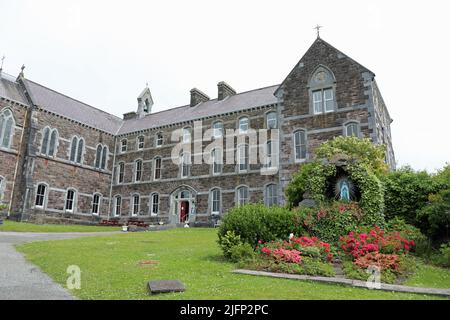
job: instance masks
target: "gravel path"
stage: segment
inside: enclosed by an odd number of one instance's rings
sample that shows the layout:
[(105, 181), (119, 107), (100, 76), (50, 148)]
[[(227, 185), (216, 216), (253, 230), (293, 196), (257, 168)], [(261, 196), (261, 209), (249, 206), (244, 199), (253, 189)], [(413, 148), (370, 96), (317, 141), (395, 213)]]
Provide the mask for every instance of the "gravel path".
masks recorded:
[(15, 244), (37, 241), (58, 240), (82, 237), (89, 237), (103, 235), (117, 234), (121, 232), (78, 233), (28, 233), (6, 232), (0, 232), (0, 300), (71, 300), (75, 299), (68, 290), (56, 283), (36, 266), (26, 261), (22, 254), (16, 251), (14, 247)]

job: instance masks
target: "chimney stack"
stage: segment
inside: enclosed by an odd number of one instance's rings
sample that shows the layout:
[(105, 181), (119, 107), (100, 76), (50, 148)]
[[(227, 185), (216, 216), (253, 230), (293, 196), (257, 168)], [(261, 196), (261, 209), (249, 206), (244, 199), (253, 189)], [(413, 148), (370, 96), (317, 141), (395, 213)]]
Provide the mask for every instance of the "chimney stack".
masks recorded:
[(197, 88), (193, 88), (190, 92), (191, 95), (190, 106), (193, 107), (197, 105), (202, 102), (205, 102), (210, 100), (210, 97), (198, 89)]
[(220, 101), (225, 99), (226, 97), (231, 96), (236, 94), (236, 91), (229, 85), (226, 82), (222, 81), (223, 82), (219, 82), (217, 86), (218, 86), (218, 100)]

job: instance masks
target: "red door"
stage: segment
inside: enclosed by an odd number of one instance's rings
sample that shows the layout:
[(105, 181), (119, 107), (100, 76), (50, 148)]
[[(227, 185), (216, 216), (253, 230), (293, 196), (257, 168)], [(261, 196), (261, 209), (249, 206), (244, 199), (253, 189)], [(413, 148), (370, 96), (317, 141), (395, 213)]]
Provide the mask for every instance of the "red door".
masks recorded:
[(180, 222), (182, 223), (186, 222), (189, 218), (189, 202), (187, 201), (183, 201), (182, 203), (181, 201), (180, 216)]

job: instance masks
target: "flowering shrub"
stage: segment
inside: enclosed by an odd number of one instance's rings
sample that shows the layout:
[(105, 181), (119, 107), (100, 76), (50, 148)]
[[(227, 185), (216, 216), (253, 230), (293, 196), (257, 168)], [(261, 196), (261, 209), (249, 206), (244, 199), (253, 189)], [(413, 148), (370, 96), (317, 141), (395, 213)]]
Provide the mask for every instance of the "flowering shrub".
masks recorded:
[(377, 226), (375, 226), (367, 233), (358, 232), (360, 233), (351, 232), (346, 236), (340, 238), (341, 249), (347, 254), (355, 259), (362, 257), (370, 253), (379, 252), (379, 253), (390, 254), (396, 253), (397, 254), (408, 253), (413, 246), (415, 246), (415, 241), (406, 239), (401, 236), (400, 232), (396, 231), (392, 232), (386, 232)]
[(277, 261), (282, 261), (292, 263), (302, 263), (301, 255), (312, 258), (316, 258), (320, 261), (328, 262), (333, 259), (333, 255), (331, 252), (330, 244), (321, 241), (315, 237), (294, 237), (290, 236), (290, 241), (272, 241), (266, 244), (259, 240), (260, 252), (266, 257), (270, 257)]
[(362, 269), (366, 269), (373, 265), (378, 266), (381, 270), (385, 270), (390, 269), (394, 271), (398, 271), (400, 266), (400, 260), (398, 255), (394, 254), (384, 254), (376, 252), (372, 252), (357, 258), (354, 263), (356, 266)]

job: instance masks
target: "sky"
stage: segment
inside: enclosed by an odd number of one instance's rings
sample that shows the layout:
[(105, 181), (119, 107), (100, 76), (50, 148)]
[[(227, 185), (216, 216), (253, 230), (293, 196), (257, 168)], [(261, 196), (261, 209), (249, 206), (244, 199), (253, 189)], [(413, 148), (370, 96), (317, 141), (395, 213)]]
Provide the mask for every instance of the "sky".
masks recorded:
[(398, 166), (409, 165), (418, 170), (434, 171), (450, 161), (450, 43), (448, 33), (450, 29), (450, 2), (446, 0), (411, 1), (393, 0), (364, 1), (360, 0), (303, 1), (227, 0), (154, 1), (48, 0), (0, 0), (0, 58), (5, 54), (4, 71), (17, 76), (23, 63), (27, 78), (118, 116), (137, 109), (136, 99), (148, 82), (155, 102), (153, 112), (188, 104), (190, 89), (197, 87), (212, 98), (217, 98), (217, 82), (226, 81), (239, 92), (281, 83), (316, 38), (315, 26), (320, 23), (322, 38), (375, 73), (377, 82), (394, 122), (391, 126), (393, 143)]

